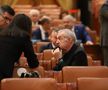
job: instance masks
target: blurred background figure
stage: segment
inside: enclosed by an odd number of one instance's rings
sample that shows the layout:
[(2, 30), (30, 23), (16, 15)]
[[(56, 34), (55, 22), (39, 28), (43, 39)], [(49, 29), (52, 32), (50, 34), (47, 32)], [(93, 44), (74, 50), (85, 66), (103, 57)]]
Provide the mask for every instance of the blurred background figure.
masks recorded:
[(29, 13), (29, 15), (32, 21), (32, 30), (37, 30), (35, 29), (39, 28), (38, 22), (39, 23), (40, 14), (39, 10), (35, 9), (31, 9)]
[(45, 18), (40, 19), (39, 24), (39, 28), (32, 32), (32, 39), (38, 40), (41, 41), (49, 41), (49, 39), (48, 38), (51, 32), (50, 26), (51, 28), (51, 22), (49, 18), (43, 17)]
[(108, 0), (106, 0), (104, 4), (102, 6), (100, 10), (100, 27), (101, 25), (100, 37), (101, 41), (100, 39), (100, 44), (102, 48), (104, 60), (104, 65), (108, 66)]
[(47, 49), (55, 49), (57, 46), (56, 42), (57, 38), (57, 34), (58, 30), (53, 30), (51, 34), (49, 35), (49, 39), (50, 43), (41, 47), (40, 50), (40, 52), (42, 52)]
[(61, 10), (59, 17), (59, 19), (63, 19), (63, 17), (66, 17), (64, 16), (69, 15), (68, 11), (64, 11), (66, 10), (62, 11)]
[(65, 28), (69, 28), (70, 29), (75, 33), (77, 40), (81, 42), (82, 43), (89, 45), (93, 45), (92, 39), (91, 38), (87, 32), (85, 28), (87, 26), (85, 26), (80, 22), (77, 21), (73, 16), (69, 15), (65, 16), (63, 19)]
[(0, 30), (1, 30), (5, 28), (6, 28), (6, 27), (12, 20), (15, 14), (15, 12), (13, 8), (12, 8), (8, 5), (4, 5), (0, 7)]

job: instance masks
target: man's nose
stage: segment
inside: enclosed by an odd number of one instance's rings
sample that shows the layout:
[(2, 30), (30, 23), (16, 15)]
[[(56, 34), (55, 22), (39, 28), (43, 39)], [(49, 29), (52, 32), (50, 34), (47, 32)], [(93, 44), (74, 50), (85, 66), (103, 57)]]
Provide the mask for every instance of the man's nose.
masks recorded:
[(56, 40), (56, 44), (58, 45), (59, 44), (59, 40)]

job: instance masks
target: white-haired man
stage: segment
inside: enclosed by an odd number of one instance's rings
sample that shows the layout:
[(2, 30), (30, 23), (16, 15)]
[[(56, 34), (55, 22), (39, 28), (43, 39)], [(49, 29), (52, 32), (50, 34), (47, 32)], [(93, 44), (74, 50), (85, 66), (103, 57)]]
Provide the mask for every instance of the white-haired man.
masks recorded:
[(73, 32), (69, 29), (63, 29), (59, 31), (58, 32), (57, 37), (57, 41), (56, 42), (58, 46), (62, 51), (63, 55), (59, 62), (58, 63), (58, 64), (52, 69), (56, 71), (63, 70), (61, 69), (65, 66), (87, 66), (88, 65), (87, 62), (87, 57), (85, 52), (83, 48), (83, 47), (80, 46), (80, 44), (76, 44), (76, 40), (75, 33)]
[(37, 30), (35, 29), (39, 26), (38, 25), (40, 14), (39, 10), (35, 9), (31, 9), (29, 13), (29, 15), (32, 21), (32, 29), (35, 30)]

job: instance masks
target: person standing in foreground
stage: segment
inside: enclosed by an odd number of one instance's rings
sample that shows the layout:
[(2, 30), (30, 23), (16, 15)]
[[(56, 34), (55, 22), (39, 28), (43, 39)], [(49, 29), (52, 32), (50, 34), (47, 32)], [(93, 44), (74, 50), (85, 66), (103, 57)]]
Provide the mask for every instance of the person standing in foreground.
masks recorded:
[(101, 28), (100, 33), (100, 44), (102, 48), (103, 54), (104, 65), (107, 66), (108, 66), (108, 0), (106, 0), (104, 4), (102, 6), (100, 10), (100, 24)]
[(28, 64), (31, 69), (31, 70), (35, 70), (39, 65), (39, 63), (37, 57), (34, 52), (33, 49), (32, 43), (31, 40), (31, 30), (32, 24), (30, 18), (24, 14), (18, 14), (18, 16), (17, 14), (7, 28), (1, 31), (0, 34), (0, 80), (2, 80), (4, 78), (8, 78), (12, 77), (14, 67), (14, 63), (18, 61), (22, 53), (23, 51), (24, 53), (24, 55), (27, 59)]
[(87, 62), (87, 57), (85, 52), (84, 51), (83, 47), (81, 47), (79, 43), (78, 45), (76, 42), (76, 37), (74, 32), (73, 32), (69, 29), (63, 29), (59, 31), (58, 32), (56, 44), (57, 42), (58, 46), (62, 51), (63, 55), (59, 62), (58, 63), (58, 64), (52, 69), (56, 71), (63, 70), (61, 69), (65, 66), (87, 66), (88, 65)]

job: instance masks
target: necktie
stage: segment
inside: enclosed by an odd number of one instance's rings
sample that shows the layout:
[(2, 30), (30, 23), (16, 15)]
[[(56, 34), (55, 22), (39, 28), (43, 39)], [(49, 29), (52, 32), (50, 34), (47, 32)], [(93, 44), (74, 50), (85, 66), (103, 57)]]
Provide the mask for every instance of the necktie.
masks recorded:
[(47, 31), (46, 33), (45, 31), (45, 40), (48, 40), (48, 36), (49, 36)]

